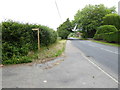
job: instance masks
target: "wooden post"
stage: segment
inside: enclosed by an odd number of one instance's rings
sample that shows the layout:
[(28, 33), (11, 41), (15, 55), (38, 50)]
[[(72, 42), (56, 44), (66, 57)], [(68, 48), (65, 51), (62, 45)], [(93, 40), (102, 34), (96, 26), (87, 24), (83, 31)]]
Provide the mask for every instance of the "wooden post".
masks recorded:
[(35, 28), (31, 30), (35, 30), (38, 31), (38, 52), (40, 49), (40, 41), (39, 32), (39, 28)]
[(38, 30), (38, 50), (40, 50), (40, 41), (39, 32), (39, 28)]

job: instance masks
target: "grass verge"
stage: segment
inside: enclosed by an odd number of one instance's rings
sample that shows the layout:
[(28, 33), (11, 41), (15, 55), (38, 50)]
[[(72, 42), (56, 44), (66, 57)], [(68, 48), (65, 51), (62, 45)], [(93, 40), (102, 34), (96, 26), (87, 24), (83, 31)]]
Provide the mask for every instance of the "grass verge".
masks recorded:
[(91, 40), (89, 41), (91, 41), (103, 44), (108, 45), (119, 47), (120, 47), (120, 45), (116, 43), (110, 43), (103, 41)]
[(63, 51), (64, 53), (66, 42), (66, 40), (60, 40), (58, 41), (54, 44), (50, 45), (51, 46), (41, 48), (40, 52), (38, 54), (38, 59), (34, 60), (37, 61), (38, 61), (42, 63), (43, 62), (49, 61), (54, 59), (52, 58), (55, 58), (61, 55), (62, 55)]

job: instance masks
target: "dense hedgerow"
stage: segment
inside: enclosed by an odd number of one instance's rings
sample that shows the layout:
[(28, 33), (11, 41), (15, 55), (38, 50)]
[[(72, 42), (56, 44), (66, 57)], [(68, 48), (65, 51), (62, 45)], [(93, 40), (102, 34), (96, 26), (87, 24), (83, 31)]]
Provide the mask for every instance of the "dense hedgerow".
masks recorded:
[(107, 14), (107, 15), (103, 17), (103, 24), (106, 25), (114, 25), (119, 31), (120, 27), (120, 15), (113, 13), (109, 14)]
[(120, 43), (120, 31), (115, 31), (117, 32), (106, 33), (104, 36), (103, 40), (110, 42), (113, 42)]
[(102, 25), (104, 26), (100, 26), (97, 31), (94, 37), (94, 39), (99, 40), (103, 40), (108, 42), (112, 42), (119, 43), (120, 42), (119, 37), (120, 39), (120, 30), (116, 30), (118, 29), (114, 26), (112, 25)]
[(18, 58), (18, 62), (17, 63), (27, 62), (24, 59), (26, 58), (22, 59), (25, 61), (21, 61), (19, 60), (21, 56), (25, 56), (29, 53), (28, 52), (32, 51), (36, 51), (37, 49), (37, 31), (33, 31), (32, 28), (39, 28), (40, 30), (40, 42), (41, 46), (47, 46), (55, 42), (56, 42), (57, 38), (57, 33), (52, 29), (46, 26), (39, 25), (33, 24), (27, 24), (29, 23), (24, 24), (22, 23), (16, 22), (9, 20), (10, 21), (6, 21), (2, 22), (2, 61), (5, 62), (15, 63), (10, 61), (13, 60), (17, 60), (14, 58)]
[(105, 33), (113, 32), (117, 31), (117, 28), (115, 26), (111, 25), (103, 25), (99, 27), (98, 26), (96, 33), (96, 34), (100, 34)]

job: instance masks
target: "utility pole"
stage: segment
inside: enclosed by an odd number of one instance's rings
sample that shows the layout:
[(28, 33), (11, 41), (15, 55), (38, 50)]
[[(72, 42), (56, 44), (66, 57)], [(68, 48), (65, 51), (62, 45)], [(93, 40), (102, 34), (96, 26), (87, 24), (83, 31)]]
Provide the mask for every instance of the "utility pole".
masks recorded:
[(34, 28), (31, 30), (38, 31), (38, 52), (40, 49), (40, 41), (39, 32), (39, 28)]
[(56, 0), (55, 1), (55, 3), (58, 13), (59, 16), (62, 23), (62, 21), (61, 15), (56, 1)]
[(118, 13), (120, 16), (120, 0), (118, 3)]

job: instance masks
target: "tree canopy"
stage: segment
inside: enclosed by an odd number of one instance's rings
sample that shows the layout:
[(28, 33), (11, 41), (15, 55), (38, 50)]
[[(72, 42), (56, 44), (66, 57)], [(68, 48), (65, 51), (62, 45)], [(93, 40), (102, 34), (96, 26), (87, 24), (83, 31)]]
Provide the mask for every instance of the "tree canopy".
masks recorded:
[(78, 24), (78, 27), (80, 30), (81, 28), (84, 35), (84, 37), (93, 37), (96, 31), (97, 27), (101, 26), (102, 25), (103, 17), (108, 14), (112, 13), (116, 13), (115, 8), (115, 7), (108, 8), (106, 7), (102, 4), (98, 5), (88, 5), (80, 11), (81, 10), (78, 10), (74, 17), (74, 22), (73, 20), (74, 23), (72, 24)]
[(57, 29), (57, 30), (59, 37), (61, 37), (63, 39), (67, 39), (68, 35), (72, 32), (72, 25), (68, 17), (67, 19), (64, 23), (63, 21), (63, 24), (60, 25)]

